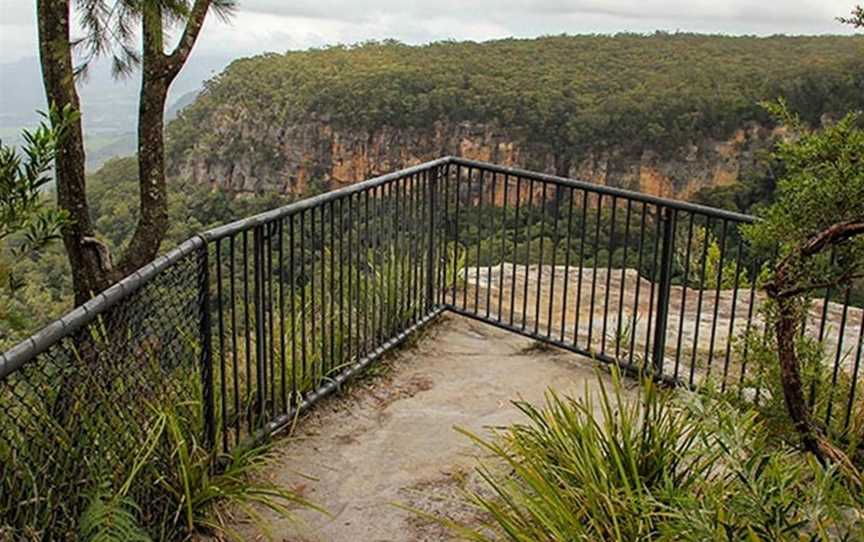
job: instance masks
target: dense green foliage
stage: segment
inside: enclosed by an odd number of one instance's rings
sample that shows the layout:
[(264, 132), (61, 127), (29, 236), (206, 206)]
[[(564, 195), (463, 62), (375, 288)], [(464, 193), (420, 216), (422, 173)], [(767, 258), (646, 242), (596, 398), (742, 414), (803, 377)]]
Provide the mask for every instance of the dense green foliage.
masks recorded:
[[(15, 261), (15, 275), (26, 278), (0, 308), (0, 350), (6, 349), (71, 308), (72, 290), (67, 261), (61, 244), (52, 244), (41, 251), (38, 258), (30, 252)], [(205, 229), (284, 204), (288, 200), (277, 195), (236, 198), (224, 192), (204, 186), (175, 183), (169, 186), (169, 213), (170, 229), (161, 250), (167, 250)], [(104, 167), (89, 176), (90, 207), (93, 221), (99, 236), (113, 250), (124, 248), (131, 236), (137, 219), (138, 209), (137, 163), (133, 156), (108, 161)]]
[[(762, 219), (747, 230), (748, 239), (757, 250), (773, 250), (779, 245), (780, 257), (794, 255), (794, 251), (813, 237), (835, 224), (864, 220), (864, 131), (860, 114), (849, 114), (837, 123), (819, 130), (808, 129), (796, 115), (791, 114), (784, 104), (774, 108), (794, 133), (795, 137), (778, 145), (776, 158), (784, 164), (784, 173), (777, 185), (775, 202), (760, 213)], [(856, 270), (864, 261), (864, 235), (837, 247), (834, 262), (830, 262), (828, 256), (808, 260), (808, 267), (799, 268), (800, 276), (794, 278), (803, 285), (824, 283), (828, 280)]]
[[(745, 122), (770, 120), (757, 102), (782, 96), (809, 121), (817, 122), (823, 114), (864, 106), (864, 37), (732, 37), (658, 33), (654, 35), (566, 36), (484, 42), (443, 42), (420, 47), (387, 42), (266, 55), (235, 61), (226, 71), (209, 82), (201, 97), (169, 127), (169, 162), (175, 162), (194, 147), (208, 158), (227, 160), (252, 153), (261, 161), (272, 160), (281, 154), (276, 129), (301, 121), (328, 120), (337, 126), (370, 130), (380, 126), (431, 130), (432, 123), (442, 120), (491, 123), (550, 152), (576, 155), (587, 147), (607, 146), (667, 149), (709, 136), (725, 137)], [(251, 115), (267, 129), (240, 132), (232, 128)]]
[(7, 146), (0, 141), (0, 349), (7, 335), (14, 332), (28, 329), (29, 311), (27, 305), (33, 291), (26, 291), (31, 280), (27, 263), (36, 262), (54, 240), (58, 240), (62, 228), (69, 223), (69, 214), (50, 205), (43, 191), (52, 181), (51, 170), (59, 141), (63, 138), (70, 122), (79, 116), (70, 109), (59, 111), (52, 109), (35, 131), (25, 130), (22, 135), (24, 144), (20, 153), (14, 146)]

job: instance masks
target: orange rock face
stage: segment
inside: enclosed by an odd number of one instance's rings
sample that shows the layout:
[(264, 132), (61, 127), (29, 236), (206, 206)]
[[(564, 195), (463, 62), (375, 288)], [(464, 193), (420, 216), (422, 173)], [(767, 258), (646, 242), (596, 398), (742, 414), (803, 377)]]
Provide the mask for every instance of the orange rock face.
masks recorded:
[[(702, 187), (734, 184), (741, 172), (756, 165), (758, 151), (768, 147), (777, 134), (755, 125), (741, 128), (726, 141), (707, 140), (660, 151), (635, 145), (586, 151), (567, 156), (557, 156), (541, 144), (513, 138), (504, 127), (482, 124), (437, 122), (428, 129), (401, 129), (383, 126), (372, 131), (336, 129), (324, 118), (276, 129), (271, 127), (256, 136), (249, 116), (240, 115), (224, 126), (220, 134), (227, 138), (251, 138), (261, 141), (273, 141), (266, 150), (251, 144), (239, 157), (223, 158), (202, 152), (192, 152), (175, 168), (174, 176), (195, 182), (210, 183), (235, 193), (274, 192), (303, 195), (312, 183), (321, 188), (335, 188), (446, 155), (453, 155), (575, 178), (593, 183), (635, 190), (660, 196), (687, 199)], [(568, 171), (556, 171), (555, 163), (570, 163)], [(496, 202), (502, 205), (504, 195), (496, 193)], [(513, 204), (515, 186), (509, 195)], [(522, 198), (527, 196), (527, 187), (522, 190)], [(233, 141), (235, 148), (244, 146)]]

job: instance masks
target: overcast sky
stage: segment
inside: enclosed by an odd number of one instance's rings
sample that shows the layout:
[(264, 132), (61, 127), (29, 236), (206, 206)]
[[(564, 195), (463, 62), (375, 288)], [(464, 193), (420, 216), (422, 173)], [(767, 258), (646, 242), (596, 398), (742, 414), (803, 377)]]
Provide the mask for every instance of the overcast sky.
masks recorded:
[[(339, 43), (353, 43), (366, 40), (392, 38), (411, 43), (421, 43), (444, 39), (484, 40), (509, 36), (525, 37), (561, 33), (612, 33), (621, 31), (650, 32), (656, 30), (741, 34), (806, 34), (851, 33), (851, 29), (834, 22), (835, 17), (848, 14), (856, 0), (460, 0), (240, 0), (237, 15), (227, 24), (211, 17), (197, 48), (198, 53), (234, 57), (269, 51), (282, 51)], [(35, 0), (0, 0), (0, 63), (36, 55)]]

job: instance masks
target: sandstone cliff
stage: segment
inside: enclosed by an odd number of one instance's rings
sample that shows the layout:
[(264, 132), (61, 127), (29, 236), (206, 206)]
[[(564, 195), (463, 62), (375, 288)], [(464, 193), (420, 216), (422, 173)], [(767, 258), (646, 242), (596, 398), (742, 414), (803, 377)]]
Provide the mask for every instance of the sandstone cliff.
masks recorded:
[[(217, 123), (216, 136), (233, 149), (230, 158), (207, 152), (191, 152), (174, 164), (172, 175), (198, 183), (208, 183), (237, 194), (274, 191), (289, 194), (306, 194), (314, 183), (317, 190), (334, 188), (445, 155), (454, 155), (549, 173), (564, 174), (554, 166), (563, 161), (548, 150), (513, 137), (502, 126), (436, 122), (433, 130), (400, 129), (384, 126), (373, 131), (338, 129), (325, 119), (315, 119), (287, 126), (257, 126), (251, 114), (237, 115), (235, 110)], [(727, 140), (703, 140), (672, 150), (660, 151), (635, 145), (587, 152), (564, 157), (570, 164), (566, 176), (605, 185), (616, 186), (667, 197), (687, 198), (702, 187), (731, 184), (745, 171), (756, 166), (761, 152), (769, 148), (774, 134), (768, 129), (751, 123), (739, 129)]]

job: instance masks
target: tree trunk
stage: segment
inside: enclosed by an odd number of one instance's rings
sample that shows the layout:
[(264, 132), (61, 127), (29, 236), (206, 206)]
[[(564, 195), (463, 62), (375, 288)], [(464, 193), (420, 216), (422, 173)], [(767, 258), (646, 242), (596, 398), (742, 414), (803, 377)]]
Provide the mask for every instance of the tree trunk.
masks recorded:
[[(788, 260), (784, 260), (776, 267), (774, 281), (766, 287), (767, 294), (777, 305), (777, 319), (774, 325), (777, 343), (781, 383), (787, 412), (801, 439), (804, 449), (813, 454), (823, 464), (836, 464), (850, 481), (860, 486), (862, 482), (861, 474), (845, 453), (832, 444), (821, 427), (813, 422), (811, 412), (804, 395), (798, 356), (795, 346), (799, 332), (799, 326), (802, 320), (796, 306), (798, 302), (797, 295), (789, 293), (796, 290), (788, 282)], [(822, 248), (813, 248), (819, 243), (811, 240), (800, 252), (809, 257)], [(821, 239), (824, 233), (814, 238)]]
[[(79, 118), (70, 126), (67, 134), (59, 146), (55, 161), (58, 206), (69, 213), (71, 221), (63, 230), (63, 240), (71, 268), (76, 305), (80, 305), (110, 285), (110, 260), (103, 245), (95, 239), (85, 192), (85, 157), (81, 122)], [(68, 0), (39, 0), (37, 4), (39, 49), (44, 86), (48, 103), (59, 109), (68, 106), (80, 112), (79, 98), (75, 86), (70, 40), (70, 6)]]
[(795, 346), (800, 319), (794, 307), (794, 301), (787, 298), (776, 298), (778, 313), (775, 329), (777, 341), (781, 382), (787, 411), (806, 449), (818, 455), (819, 449), (817, 442), (817, 430), (812, 423), (810, 410), (804, 395), (799, 362)]
[(167, 199), (167, 190), (164, 159), (164, 111), (168, 90), (169, 80), (156, 68), (151, 68), (145, 65), (143, 74), (139, 105), (138, 136), (137, 150), (138, 154), (139, 186), (139, 216), (137, 225), (132, 238), (121, 262), (118, 266), (118, 275), (121, 277), (133, 272), (155, 258), (168, 228)]

